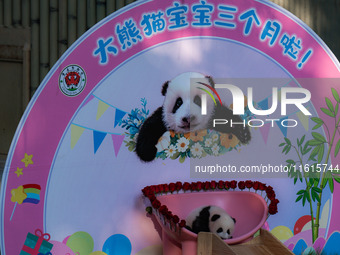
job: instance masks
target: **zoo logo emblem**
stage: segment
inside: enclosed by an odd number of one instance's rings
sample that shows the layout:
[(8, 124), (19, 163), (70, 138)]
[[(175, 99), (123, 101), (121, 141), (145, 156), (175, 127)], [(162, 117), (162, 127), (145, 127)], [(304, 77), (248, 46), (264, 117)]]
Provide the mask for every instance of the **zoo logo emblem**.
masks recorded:
[(59, 87), (62, 93), (67, 96), (72, 97), (79, 95), (83, 90), (85, 88), (86, 82), (86, 74), (84, 70), (79, 66), (74, 64), (68, 66), (63, 69), (59, 76)]

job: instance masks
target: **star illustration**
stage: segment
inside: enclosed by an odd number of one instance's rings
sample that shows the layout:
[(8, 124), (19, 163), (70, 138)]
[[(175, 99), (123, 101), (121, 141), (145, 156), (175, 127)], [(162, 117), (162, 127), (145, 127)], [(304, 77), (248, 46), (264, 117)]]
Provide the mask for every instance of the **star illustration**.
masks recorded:
[(24, 164), (25, 162), (25, 167), (29, 167), (27, 166), (34, 163), (33, 162), (32, 159), (33, 155), (29, 155), (26, 153), (25, 152), (25, 157), (21, 160)]
[(24, 168), (21, 168), (17, 167), (17, 170), (15, 172), (17, 175), (18, 178), (20, 175), (23, 175), (23, 171), (22, 173), (23, 169)]

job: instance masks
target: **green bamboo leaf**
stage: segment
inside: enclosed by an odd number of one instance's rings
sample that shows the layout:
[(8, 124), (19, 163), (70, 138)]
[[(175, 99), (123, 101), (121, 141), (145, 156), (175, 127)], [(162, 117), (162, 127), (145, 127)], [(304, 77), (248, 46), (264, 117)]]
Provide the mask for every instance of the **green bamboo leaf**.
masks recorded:
[(314, 130), (315, 130), (319, 128), (324, 124), (322, 123), (320, 123), (316, 125), (311, 129)]
[(304, 155), (308, 153), (312, 148), (313, 147), (310, 147), (308, 148), (302, 152), (302, 155)]
[(319, 195), (317, 195), (316, 198), (319, 203), (321, 203), (321, 200)]
[(325, 99), (327, 106), (328, 107), (330, 111), (334, 113), (335, 111), (334, 112), (334, 107), (330, 99), (326, 97)]
[(338, 102), (335, 107), (335, 115), (337, 115), (338, 114), (339, 104)]
[(323, 120), (317, 117), (312, 117), (311, 120), (318, 124), (322, 123), (321, 124), (325, 123), (324, 122)]
[(287, 150), (286, 155), (288, 154), (291, 149), (291, 146), (289, 145)]
[(339, 151), (340, 147), (340, 138), (337, 143), (335, 148), (334, 157), (336, 157)]
[(280, 147), (284, 146), (286, 143), (282, 143), (278, 146)]
[(301, 145), (299, 139), (297, 137), (297, 144), (300, 148)]
[(302, 201), (303, 206), (305, 206), (305, 201), (306, 203), (307, 196), (304, 195)]
[(319, 145), (320, 148), (318, 154), (318, 163), (321, 163), (322, 160), (324, 155), (324, 144)]
[(315, 137), (313, 138), (319, 141), (326, 142), (326, 140), (322, 134), (321, 136), (321, 134), (316, 132), (312, 132), (312, 136)]
[(304, 134), (300, 141), (301, 145), (302, 145), (305, 139), (306, 134), (305, 136)]
[(333, 193), (334, 189), (334, 182), (333, 178), (329, 178), (328, 181), (328, 182), (330, 189), (331, 193)]
[(301, 190), (297, 192), (296, 195), (306, 194), (305, 193), (307, 192), (305, 190)]
[(308, 143), (310, 146), (316, 146), (324, 142), (317, 140), (309, 140)]
[(291, 141), (289, 139), (285, 137), (286, 138), (284, 138), (287, 144), (290, 145), (291, 145)]
[(333, 88), (331, 88), (332, 93), (335, 100), (339, 103), (340, 103), (340, 98), (338, 92)]
[(311, 194), (313, 202), (315, 202), (316, 197), (318, 196), (316, 192), (313, 190), (311, 190)]
[(293, 165), (296, 163), (294, 162), (296, 161), (289, 159), (285, 161), (287, 162), (286, 163)]
[(333, 175), (334, 180), (339, 183), (340, 183), (340, 177), (334, 176)]
[(314, 157), (318, 154), (320, 148), (318, 147), (320, 146), (316, 146), (313, 150), (310, 155), (309, 160), (313, 160), (316, 161)]
[(301, 196), (298, 196), (295, 202), (297, 202), (301, 200), (303, 196), (304, 195), (299, 195)]
[(334, 118), (335, 117), (334, 113), (333, 113), (329, 110), (325, 108), (320, 108), (325, 114), (329, 116)]

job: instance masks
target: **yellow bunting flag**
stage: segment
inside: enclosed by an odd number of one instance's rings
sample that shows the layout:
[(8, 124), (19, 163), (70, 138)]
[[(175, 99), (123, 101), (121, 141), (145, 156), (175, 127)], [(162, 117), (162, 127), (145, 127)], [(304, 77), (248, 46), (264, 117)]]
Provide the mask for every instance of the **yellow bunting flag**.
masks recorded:
[(85, 129), (82, 127), (75, 125), (72, 124), (71, 127), (71, 148), (72, 150), (77, 143), (79, 139), (83, 133)]
[(305, 115), (300, 111), (301, 112), (299, 112), (296, 114), (298, 118), (307, 132), (309, 129), (309, 116)]
[(98, 104), (96, 119), (97, 120), (99, 120), (101, 117), (109, 107), (109, 105), (101, 101), (99, 101)]

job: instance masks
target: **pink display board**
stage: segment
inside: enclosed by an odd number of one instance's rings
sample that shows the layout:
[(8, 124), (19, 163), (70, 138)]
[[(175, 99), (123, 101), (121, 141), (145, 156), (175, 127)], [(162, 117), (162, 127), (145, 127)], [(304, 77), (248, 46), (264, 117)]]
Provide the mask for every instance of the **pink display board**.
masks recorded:
[[(148, 254), (159, 251), (162, 242), (152, 222), (146, 215), (141, 189), (148, 185), (179, 181), (186, 182), (198, 181), (190, 176), (190, 154), (175, 158), (161, 152), (155, 160), (148, 163), (142, 162), (133, 151), (140, 123), (135, 117), (149, 115), (164, 103), (161, 93), (162, 84), (184, 72), (199, 72), (216, 78), (253, 79), (255, 89), (254, 101), (260, 109), (266, 109), (271, 101), (271, 86), (259, 84), (261, 78), (276, 80), (275, 88), (298, 87), (308, 89), (312, 97), (305, 106), (312, 115), (307, 117), (299, 109), (293, 108), (284, 116), (273, 116), (280, 121), (288, 118), (296, 120), (297, 126), (293, 128), (275, 124), (251, 128), (252, 142), (227, 152), (229, 163), (236, 166), (285, 165), (289, 159), (297, 160), (298, 156), (291, 147), (289, 153), (287, 139), (299, 149), (308, 140), (314, 140), (304, 162), (310, 164), (307, 157), (315, 150), (314, 157), (333, 171), (327, 175), (327, 183), (316, 183), (323, 176), (302, 178), (272, 178), (266, 174), (246, 179), (261, 180), (274, 187), (279, 202), (277, 214), (268, 218), (270, 231), (296, 253), (312, 247), (327, 252), (335, 252), (340, 233), (339, 211), (340, 195), (337, 172), (339, 144), (338, 119), (340, 64), (332, 53), (314, 32), (290, 13), (268, 1), (239, 0), (221, 1), (213, 0), (155, 1), (138, 1), (112, 14), (93, 27), (72, 45), (47, 75), (32, 99), (21, 120), (11, 146), (2, 179), (1, 192), (1, 254), (38, 254), (25, 251), (30, 239), (29, 234), (54, 245), (44, 251), (54, 254)], [(319, 210), (319, 235), (313, 239), (311, 223), (311, 207), (315, 218)], [(135, 123), (137, 130), (129, 129), (123, 123)], [(316, 203), (322, 188), (321, 207)], [(223, 102), (229, 106), (233, 103), (225, 97)], [(239, 85), (243, 91), (247, 91), (247, 85)], [(200, 179), (217, 179), (211, 175)], [(219, 178), (228, 180), (228, 175)]]

